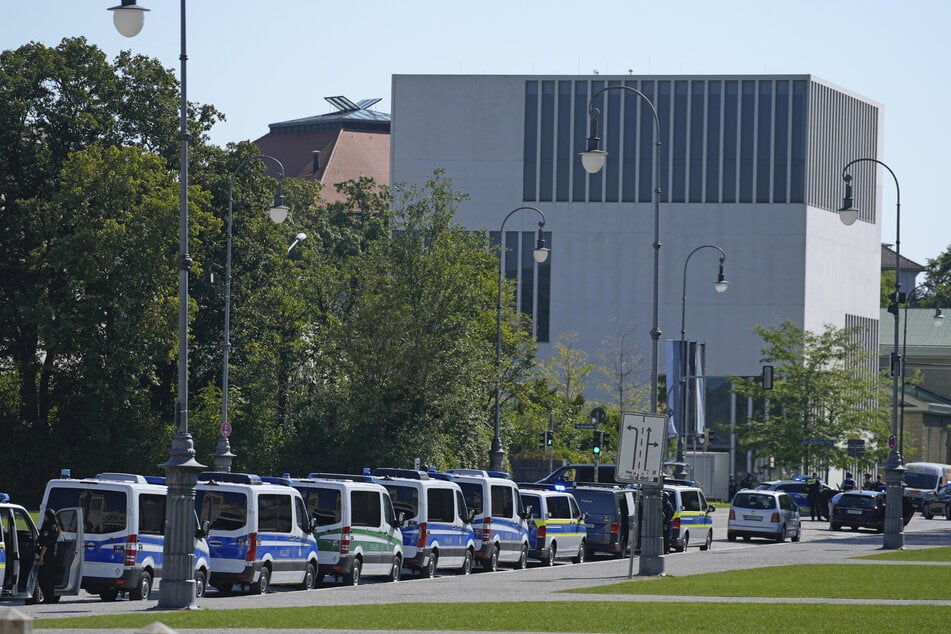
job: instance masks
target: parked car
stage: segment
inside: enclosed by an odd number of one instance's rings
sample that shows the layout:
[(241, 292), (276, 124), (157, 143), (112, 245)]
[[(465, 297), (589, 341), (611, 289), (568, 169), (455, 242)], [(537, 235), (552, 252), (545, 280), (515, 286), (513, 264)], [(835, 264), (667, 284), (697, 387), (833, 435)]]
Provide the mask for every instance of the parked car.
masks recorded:
[(921, 462), (911, 462), (904, 465), (905, 470), (903, 474), (903, 496), (925, 515), (924, 508), (924, 500), (934, 495), (947, 484), (951, 484), (951, 465), (939, 463)]
[(943, 515), (946, 520), (951, 520), (951, 484), (947, 484), (936, 493), (924, 497), (922, 503), (922, 515), (927, 519), (931, 519), (936, 515)]
[(530, 558), (539, 560), (545, 565), (553, 565), (557, 558), (568, 559), (575, 563), (583, 563), (586, 555), (586, 516), (580, 509), (575, 497), (564, 491), (525, 488), (544, 485), (519, 485), (522, 504), (528, 514)]
[(599, 552), (608, 553), (616, 557), (624, 557), (629, 551), (630, 519), (634, 506), (634, 490), (617, 486), (579, 486), (568, 490), (575, 498), (582, 512), (586, 514), (586, 528), (587, 532), (586, 551), (588, 557)]
[(753, 537), (760, 537), (774, 540), (783, 543), (788, 535), (793, 543), (801, 540), (801, 524), (799, 508), (788, 494), (782, 491), (750, 490), (740, 490), (733, 498), (729, 514), (727, 539), (734, 542), (738, 536), (748, 541)]
[(665, 485), (664, 490), (668, 495), (673, 506), (672, 533), (670, 541), (671, 550), (679, 552), (685, 552), (691, 542), (699, 545), (700, 550), (705, 551), (712, 547), (713, 531), (713, 520), (711, 515), (716, 509), (707, 502), (703, 490), (696, 486)]

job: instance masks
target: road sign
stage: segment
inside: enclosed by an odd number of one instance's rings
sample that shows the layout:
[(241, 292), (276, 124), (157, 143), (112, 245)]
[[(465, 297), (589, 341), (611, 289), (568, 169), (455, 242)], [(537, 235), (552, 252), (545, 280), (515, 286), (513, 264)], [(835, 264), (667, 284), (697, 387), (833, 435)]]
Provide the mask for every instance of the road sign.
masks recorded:
[(627, 413), (622, 416), (619, 431), (618, 453), (615, 479), (619, 482), (633, 482), (638, 481), (659, 482), (662, 475), (662, 465), (666, 446), (665, 433), (667, 422), (665, 415), (644, 413), (636, 414)]
[(865, 439), (847, 439), (847, 455), (850, 457), (859, 458), (864, 457), (865, 449)]
[(232, 432), (232, 425), (228, 422), (222, 422), (220, 428), (220, 433), (224, 438), (228, 438)]
[(591, 429), (595, 429), (595, 425), (591, 423), (578, 423), (580, 424), (575, 424), (575, 429), (584, 430)]

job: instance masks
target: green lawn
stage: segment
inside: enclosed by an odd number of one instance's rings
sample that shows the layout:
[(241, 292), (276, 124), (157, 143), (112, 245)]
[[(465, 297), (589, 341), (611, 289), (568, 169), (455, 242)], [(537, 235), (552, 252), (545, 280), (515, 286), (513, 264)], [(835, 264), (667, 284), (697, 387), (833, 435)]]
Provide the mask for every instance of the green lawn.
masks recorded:
[[(642, 578), (573, 592), (589, 594), (620, 594), (741, 597), (782, 597), (807, 600), (803, 602), (778, 602), (736, 603), (600, 600), (593, 597), (582, 605), (575, 601), (459, 604), (421, 603), (390, 605), (331, 606), (244, 610), (203, 610), (35, 620), (34, 629), (53, 628), (140, 628), (159, 620), (173, 629), (286, 628), (323, 628), (361, 630), (439, 629), (444, 630), (567, 632), (684, 632), (686, 623), (702, 624), (703, 631), (740, 633), (769, 631), (835, 633), (859, 632), (876, 631), (915, 631), (921, 628), (923, 610), (927, 610), (927, 623), (951, 622), (951, 605), (932, 606), (811, 604), (809, 598), (951, 600), (950, 566), (911, 564), (878, 564), (794, 565), (678, 577)], [(929, 549), (931, 560), (945, 556), (950, 549)], [(927, 551), (900, 551), (904, 555)], [(314, 591), (314, 601), (319, 601), (319, 591)]]
[(935, 547), (933, 548), (926, 548), (906, 550), (896, 550), (858, 557), (855, 559), (885, 560), (890, 561), (923, 562), (921, 561), (936, 562), (951, 562), (951, 547)]
[(677, 577), (639, 578), (614, 584), (570, 591), (588, 594), (625, 594), (732, 597), (798, 597), (802, 598), (903, 599), (951, 600), (951, 567), (935, 565), (910, 565), (836, 564), (820, 565), (803, 565), (781, 566)]

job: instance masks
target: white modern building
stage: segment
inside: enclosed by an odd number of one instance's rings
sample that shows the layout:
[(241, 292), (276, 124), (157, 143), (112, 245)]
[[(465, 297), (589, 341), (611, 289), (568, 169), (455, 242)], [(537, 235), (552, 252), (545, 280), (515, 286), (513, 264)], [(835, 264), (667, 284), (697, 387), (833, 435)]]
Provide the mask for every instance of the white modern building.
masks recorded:
[[(759, 375), (762, 342), (751, 330), (754, 325), (773, 326), (789, 320), (811, 331), (862, 324), (869, 351), (878, 352), (881, 239), (881, 186), (891, 186), (870, 161), (850, 167), (861, 220), (847, 227), (836, 216), (844, 195), (842, 168), (855, 157), (883, 158), (883, 114), (881, 105), (810, 75), (721, 76), (544, 76), (394, 75), (392, 84), (391, 183), (421, 183), (437, 169), (444, 170), (456, 189), (469, 195), (458, 216), (466, 227), (498, 233), (503, 219), (514, 208), (533, 205), (544, 213), (551, 255), (532, 284), (531, 248), (539, 221), (535, 213), (517, 213), (506, 223), (507, 276), (519, 278), (520, 307), (534, 314), (541, 356), (548, 356), (562, 333), (575, 332), (592, 361), (614, 331), (613, 320), (630, 326), (638, 339), (638, 353), (648, 360), (651, 355), (654, 117), (646, 101), (655, 104), (660, 130), (660, 260), (659, 277), (660, 375), (664, 374), (666, 339), (680, 340), (682, 307), (686, 339), (705, 342), (706, 376)], [(604, 171), (588, 176), (579, 159), (589, 133), (589, 100), (605, 87), (622, 85), (639, 90), (644, 97), (622, 88), (605, 90), (591, 105), (598, 108), (600, 146), (609, 153)], [(684, 264), (692, 250), (707, 243), (724, 249), (728, 292), (714, 292), (719, 254), (715, 249), (700, 250), (690, 258), (683, 303)], [(727, 405), (710, 402), (711, 407), (723, 414)], [(708, 391), (717, 389), (717, 381), (707, 380)]]

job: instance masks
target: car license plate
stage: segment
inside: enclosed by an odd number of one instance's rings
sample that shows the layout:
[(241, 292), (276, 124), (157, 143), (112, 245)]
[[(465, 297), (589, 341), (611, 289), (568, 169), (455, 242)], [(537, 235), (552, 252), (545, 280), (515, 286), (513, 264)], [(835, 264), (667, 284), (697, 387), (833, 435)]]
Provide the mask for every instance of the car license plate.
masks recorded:
[(847, 514), (858, 515), (859, 515), (863, 512), (862, 511), (858, 509), (847, 509)]
[(762, 516), (756, 515), (744, 515), (744, 520), (751, 521), (762, 521)]

